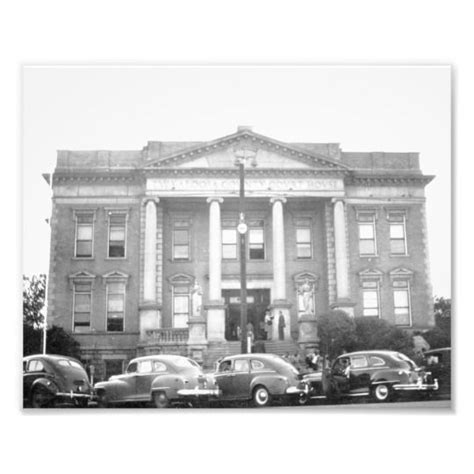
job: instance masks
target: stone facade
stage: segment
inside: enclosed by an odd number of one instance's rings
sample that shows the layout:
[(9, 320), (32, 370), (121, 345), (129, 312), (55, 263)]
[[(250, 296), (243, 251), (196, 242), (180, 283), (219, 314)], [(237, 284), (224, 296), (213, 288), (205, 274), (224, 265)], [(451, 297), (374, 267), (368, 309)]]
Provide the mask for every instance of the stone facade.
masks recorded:
[[(249, 290), (249, 316), (271, 350), (278, 352), (317, 345), (317, 337), (309, 330), (319, 315), (337, 307), (356, 317), (380, 317), (408, 329), (432, 327), (433, 323), (425, 217), (424, 187), (433, 177), (422, 175), (416, 153), (354, 153), (342, 151), (338, 144), (283, 143), (241, 127), (235, 134), (207, 142), (149, 142), (141, 151), (59, 151), (53, 179), (53, 204), (48, 321), (73, 333), (81, 345), (84, 360), (96, 367), (96, 378), (102, 378), (120, 369), (121, 362), (141, 353), (170, 352), (189, 354), (209, 365), (221, 354), (238, 352), (236, 320), (240, 271), (237, 226), (239, 219), (239, 175), (234, 158), (239, 148), (252, 146), (254, 153), (245, 170), (247, 241), (247, 286)], [(202, 305), (193, 311), (191, 290), (197, 283), (202, 290)], [(264, 327), (263, 319), (266, 311), (273, 316), (274, 325)], [(277, 327), (280, 314), (286, 323), (280, 334)], [(302, 292), (305, 281), (311, 289), (311, 294)]]

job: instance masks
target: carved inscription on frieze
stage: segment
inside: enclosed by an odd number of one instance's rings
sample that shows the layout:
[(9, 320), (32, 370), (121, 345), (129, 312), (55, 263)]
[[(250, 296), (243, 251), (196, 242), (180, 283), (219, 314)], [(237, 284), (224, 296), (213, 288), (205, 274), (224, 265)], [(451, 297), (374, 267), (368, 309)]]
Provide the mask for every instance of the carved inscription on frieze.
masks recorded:
[[(239, 179), (191, 178), (172, 178), (166, 179), (152, 178), (147, 180), (147, 191), (156, 192), (171, 192), (175, 193), (182, 192), (203, 192), (208, 191), (232, 194), (238, 193), (239, 189)], [(319, 192), (344, 191), (344, 185), (342, 179), (289, 179), (245, 179), (245, 186), (246, 192), (262, 193), (271, 191), (288, 192)]]

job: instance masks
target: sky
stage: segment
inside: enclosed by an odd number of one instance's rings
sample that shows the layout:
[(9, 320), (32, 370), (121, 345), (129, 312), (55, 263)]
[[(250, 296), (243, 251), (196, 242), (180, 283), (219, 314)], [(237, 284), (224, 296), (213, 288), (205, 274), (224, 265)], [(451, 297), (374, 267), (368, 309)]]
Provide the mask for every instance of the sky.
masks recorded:
[(50, 191), (41, 174), (54, 171), (57, 149), (86, 150), (139, 150), (149, 141), (207, 141), (235, 132), (238, 125), (251, 125), (255, 132), (286, 142), (339, 143), (343, 151), (419, 152), (422, 172), (436, 177), (426, 188), (428, 233), (433, 295), (451, 297), (451, 69), (445, 66), (312, 67), (151, 67), (23, 67), (22, 74), (23, 274), (47, 273), (49, 257), (49, 228), (45, 221), (49, 217), (51, 208)]

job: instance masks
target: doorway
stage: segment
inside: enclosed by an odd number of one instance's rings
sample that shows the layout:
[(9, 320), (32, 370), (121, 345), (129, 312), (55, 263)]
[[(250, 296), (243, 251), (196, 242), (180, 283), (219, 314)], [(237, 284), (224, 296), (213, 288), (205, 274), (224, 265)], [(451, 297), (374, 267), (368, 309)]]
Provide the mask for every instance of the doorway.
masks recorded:
[[(247, 290), (247, 321), (252, 323), (254, 328), (255, 339), (266, 340), (267, 338), (266, 329), (264, 320), (266, 311), (270, 304), (270, 289), (254, 289), (252, 290)], [(226, 340), (231, 341), (235, 341), (239, 340), (239, 333), (241, 312), (240, 299), (240, 289), (232, 290), (223, 290), (222, 295), (225, 302), (226, 308), (225, 335)]]

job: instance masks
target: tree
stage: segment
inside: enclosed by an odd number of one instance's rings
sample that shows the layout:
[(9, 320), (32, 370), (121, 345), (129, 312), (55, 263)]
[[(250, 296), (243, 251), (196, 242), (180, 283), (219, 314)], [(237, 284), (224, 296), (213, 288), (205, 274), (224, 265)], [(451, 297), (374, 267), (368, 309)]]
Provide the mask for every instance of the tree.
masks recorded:
[[(42, 313), (45, 303), (46, 275), (41, 275), (23, 278), (23, 356), (41, 353), (43, 341), (43, 327), (45, 319)], [(46, 352), (52, 354), (59, 354), (78, 358), (80, 354), (80, 346), (78, 342), (62, 328), (54, 325), (47, 330), (47, 343)]]
[(442, 297), (435, 297), (434, 305), (435, 321), (435, 327), (424, 333), (423, 336), (430, 346), (430, 348), (451, 347), (451, 299)]
[(413, 342), (411, 336), (403, 330), (382, 319), (374, 318), (360, 317), (355, 319), (355, 327), (356, 339), (355, 350), (392, 350), (401, 352), (410, 357), (414, 357)]
[(23, 276), (23, 323), (31, 327), (37, 328), (43, 325), (44, 319), (42, 312), (45, 302), (46, 278), (46, 274), (41, 274), (37, 276), (35, 274), (30, 278), (26, 276)]
[(317, 325), (321, 352), (327, 355), (331, 359), (339, 355), (345, 351), (348, 352), (354, 350), (356, 342), (355, 324), (354, 319), (348, 316), (344, 311), (338, 310), (334, 310), (319, 317)]

